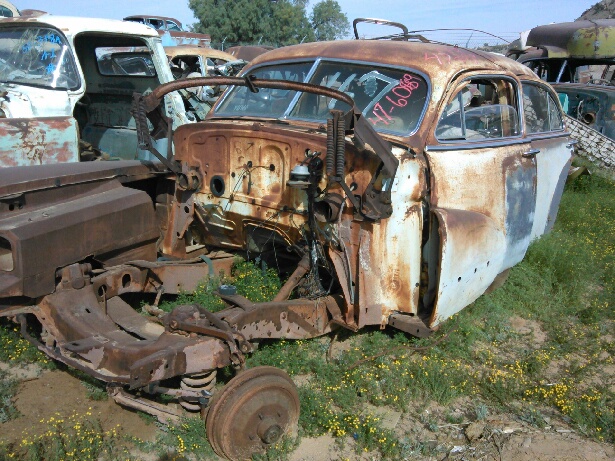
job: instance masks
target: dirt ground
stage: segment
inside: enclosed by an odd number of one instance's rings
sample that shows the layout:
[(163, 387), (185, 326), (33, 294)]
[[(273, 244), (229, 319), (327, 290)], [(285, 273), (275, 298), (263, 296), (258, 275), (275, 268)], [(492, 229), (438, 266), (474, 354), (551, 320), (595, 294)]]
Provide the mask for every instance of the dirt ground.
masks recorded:
[[(430, 431), (417, 419), (414, 412), (402, 413), (374, 408), (388, 427), (396, 432), (401, 440), (413, 437), (425, 441), (419, 448), (413, 447), (407, 459), (428, 460), (566, 461), (600, 461), (615, 460), (615, 448), (586, 439), (562, 422), (540, 429), (520, 422), (506, 415), (492, 415), (481, 421), (457, 424), (443, 424), (436, 432)], [(16, 368), (0, 363), (0, 369), (9, 370), (10, 374), (22, 381), (13, 403), (21, 415), (17, 418), (0, 425), (0, 439), (6, 442), (19, 441), (27, 434), (41, 434), (46, 426), (41, 422), (59, 414), (65, 417), (74, 413), (83, 414), (88, 411), (95, 417), (99, 418), (105, 431), (120, 425), (120, 432), (148, 441), (154, 441), (158, 430), (156, 425), (132, 411), (120, 407), (111, 400), (95, 401), (88, 399), (86, 388), (80, 380), (66, 371), (45, 371), (34, 365), (27, 368)], [(298, 448), (290, 457), (291, 461), (357, 460), (366, 461), (379, 459), (374, 453), (356, 453), (352, 439), (340, 440), (327, 435), (316, 438), (303, 438)], [(142, 454), (143, 461), (157, 461), (156, 455)], [(431, 408), (425, 411), (437, 412), (443, 409)]]

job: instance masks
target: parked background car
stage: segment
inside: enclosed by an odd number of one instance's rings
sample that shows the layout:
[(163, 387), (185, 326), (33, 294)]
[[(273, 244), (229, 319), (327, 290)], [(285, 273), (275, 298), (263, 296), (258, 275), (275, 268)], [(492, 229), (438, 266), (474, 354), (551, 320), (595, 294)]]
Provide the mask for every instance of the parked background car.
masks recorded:
[(0, 17), (13, 17), (20, 16), (20, 12), (19, 11), (10, 1), (6, 0), (0, 0)]
[[(245, 66), (246, 62), (228, 53), (211, 48), (191, 45), (179, 45), (181, 46), (165, 47), (166, 52), (173, 75), (176, 79), (212, 76), (234, 76)], [(204, 118), (211, 106), (217, 99), (226, 87), (215, 84), (214, 86), (192, 88), (180, 91), (183, 95), (188, 104), (192, 105), (192, 111), (196, 111), (200, 121)], [(192, 101), (195, 97), (197, 101)]]
[[(0, 124), (0, 131), (3, 135), (0, 144), (0, 166), (7, 166), (62, 162), (105, 156), (125, 158), (149, 158), (150, 154), (138, 148), (135, 124), (130, 112), (133, 91), (150, 91), (157, 86), (173, 80), (158, 32), (141, 24), (99, 19), (54, 16), (45, 14), (35, 17), (25, 17), (0, 20)], [(165, 101), (165, 107), (175, 126), (188, 121), (183, 102), (178, 94), (170, 94)], [(166, 153), (166, 141), (159, 141), (159, 148)]]
[(210, 47), (211, 39), (209, 35), (186, 31), (179, 20), (169, 17), (149, 15), (133, 15), (124, 18), (124, 21), (134, 22), (144, 24), (157, 30), (163, 41), (163, 46), (186, 45), (190, 44)]
[(512, 43), (507, 54), (531, 68), (540, 78), (551, 83), (558, 94), (568, 118), (568, 122), (573, 138), (578, 142), (576, 153), (606, 168), (615, 171), (615, 146), (614, 113), (612, 109), (615, 63), (615, 19), (593, 19), (539, 26), (521, 34), (519, 39)]

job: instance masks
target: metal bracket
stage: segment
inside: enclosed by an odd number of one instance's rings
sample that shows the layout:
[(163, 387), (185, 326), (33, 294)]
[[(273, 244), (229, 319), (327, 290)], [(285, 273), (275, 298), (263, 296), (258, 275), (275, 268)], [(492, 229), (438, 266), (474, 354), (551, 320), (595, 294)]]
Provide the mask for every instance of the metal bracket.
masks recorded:
[(434, 331), (425, 324), (420, 318), (404, 314), (393, 314), (389, 316), (388, 324), (393, 327), (410, 334), (419, 338), (425, 338), (431, 335)]

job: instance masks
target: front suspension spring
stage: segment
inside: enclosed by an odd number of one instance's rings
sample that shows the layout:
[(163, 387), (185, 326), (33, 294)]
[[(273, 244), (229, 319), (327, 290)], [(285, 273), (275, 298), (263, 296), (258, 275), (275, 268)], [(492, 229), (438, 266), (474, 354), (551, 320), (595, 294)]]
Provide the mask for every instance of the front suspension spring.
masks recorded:
[[(206, 391), (207, 395), (212, 391), (216, 383), (217, 370), (215, 368), (214, 370), (183, 376), (180, 385), (181, 389), (198, 392)], [(201, 411), (202, 405), (192, 400), (188, 400), (183, 397), (178, 401), (182, 407), (189, 411)]]

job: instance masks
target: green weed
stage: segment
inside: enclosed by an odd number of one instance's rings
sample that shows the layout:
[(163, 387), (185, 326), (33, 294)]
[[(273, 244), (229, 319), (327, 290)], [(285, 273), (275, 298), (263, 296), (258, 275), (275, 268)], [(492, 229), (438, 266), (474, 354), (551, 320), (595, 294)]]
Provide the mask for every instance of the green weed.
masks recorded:
[(0, 370), (0, 424), (5, 423), (19, 415), (18, 411), (13, 404), (13, 398), (17, 390), (18, 385), (18, 381), (9, 378), (6, 372)]
[(9, 362), (16, 364), (38, 363), (44, 366), (47, 365), (53, 367), (51, 360), (20, 335), (20, 326), (10, 321), (3, 316), (0, 320), (0, 344), (2, 344), (2, 348), (0, 348), (0, 361), (5, 362)]
[(169, 455), (170, 452), (175, 456), (183, 457), (191, 455), (200, 460), (207, 459), (218, 459), (214, 452), (206, 437), (205, 426), (202, 419), (197, 416), (192, 418), (184, 418), (177, 424), (162, 427), (155, 443), (148, 448), (158, 451), (160, 455)]
[(30, 435), (26, 433), (21, 441), (13, 444), (0, 444), (0, 459), (16, 459), (30, 461), (71, 461), (100, 461), (133, 460), (126, 448), (121, 448), (119, 427), (104, 431), (98, 420), (92, 418), (88, 411), (85, 416), (74, 414), (66, 418), (59, 416), (59, 414), (46, 420), (47, 429), (42, 435)]

